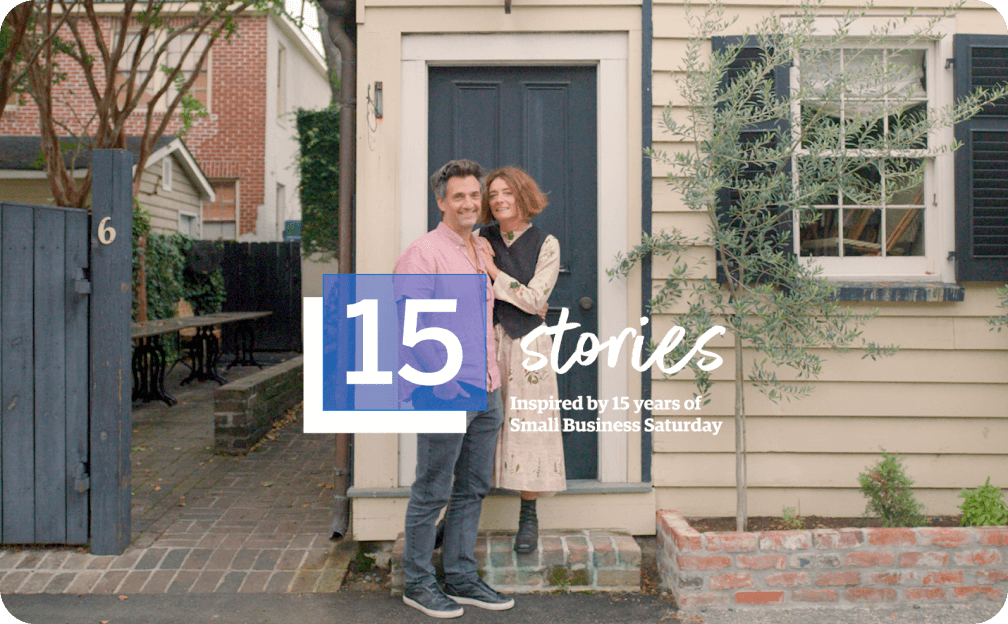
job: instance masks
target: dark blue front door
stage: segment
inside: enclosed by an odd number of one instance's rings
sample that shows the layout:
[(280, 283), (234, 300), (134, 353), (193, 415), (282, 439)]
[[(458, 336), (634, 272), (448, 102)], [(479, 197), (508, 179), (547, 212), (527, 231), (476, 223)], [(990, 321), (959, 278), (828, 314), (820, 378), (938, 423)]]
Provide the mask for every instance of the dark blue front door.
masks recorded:
[[(597, 333), (597, 142), (596, 69), (592, 67), (562, 67), (445, 67), (429, 69), (429, 174), (450, 159), (465, 158), (477, 161), (487, 169), (509, 165), (521, 167), (534, 177), (549, 198), (549, 207), (533, 220), (539, 228), (560, 240), (562, 269), (549, 302), (548, 324), (556, 325), (561, 307), (570, 309), (569, 321), (582, 325), (563, 339), (561, 352), (562, 362), (571, 356), (581, 331)], [(566, 471), (569, 479), (597, 479), (597, 436), (593, 433), (564, 433)], [(576, 365), (558, 379), (561, 398), (596, 397), (596, 365), (585, 366)], [(432, 196), (429, 200), (429, 230), (441, 222), (441, 214)], [(562, 417), (593, 421), (598, 414), (585, 411), (564, 411)]]

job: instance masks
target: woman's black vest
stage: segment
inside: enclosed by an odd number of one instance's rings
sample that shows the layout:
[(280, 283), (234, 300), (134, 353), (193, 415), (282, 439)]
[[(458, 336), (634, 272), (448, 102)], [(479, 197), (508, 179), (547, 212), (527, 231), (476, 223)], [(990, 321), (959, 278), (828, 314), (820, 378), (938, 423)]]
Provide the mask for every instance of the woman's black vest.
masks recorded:
[[(480, 234), (489, 241), (495, 253), (494, 261), (497, 267), (520, 284), (527, 286), (534, 275), (539, 253), (547, 235), (532, 224), (510, 247), (505, 244), (501, 236), (499, 224), (481, 228)], [(514, 339), (523, 337), (545, 322), (538, 314), (529, 314), (510, 303), (499, 299), (495, 301), (493, 317), (495, 325), (501, 324), (508, 336)], [(504, 287), (511, 288), (510, 283)]]

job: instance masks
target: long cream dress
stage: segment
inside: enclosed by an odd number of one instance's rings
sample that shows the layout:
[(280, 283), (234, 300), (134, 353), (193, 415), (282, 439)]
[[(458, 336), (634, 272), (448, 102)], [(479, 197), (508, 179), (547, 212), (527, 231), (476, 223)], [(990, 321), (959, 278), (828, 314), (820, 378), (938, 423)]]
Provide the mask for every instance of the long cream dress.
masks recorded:
[[(559, 431), (511, 431), (512, 420), (537, 423), (560, 423), (560, 410), (513, 410), (511, 398), (547, 400), (559, 398), (556, 374), (550, 364), (536, 371), (526, 371), (521, 362), (527, 357), (521, 349), (520, 340), (510, 338), (499, 323), (494, 327), (499, 367), (502, 379), (501, 394), (504, 404), (504, 422), (498, 438), (495, 460), (494, 487), (512, 490), (549, 493), (565, 490), (566, 482), (562, 436)], [(510, 302), (522, 310), (534, 314), (543, 308), (557, 280), (560, 264), (559, 241), (548, 234), (539, 252), (534, 275), (526, 287), (502, 271), (494, 282), (494, 294), (497, 299)], [(529, 348), (549, 357), (553, 341), (546, 335), (539, 335)], [(509, 247), (524, 231), (501, 234), (505, 244)]]

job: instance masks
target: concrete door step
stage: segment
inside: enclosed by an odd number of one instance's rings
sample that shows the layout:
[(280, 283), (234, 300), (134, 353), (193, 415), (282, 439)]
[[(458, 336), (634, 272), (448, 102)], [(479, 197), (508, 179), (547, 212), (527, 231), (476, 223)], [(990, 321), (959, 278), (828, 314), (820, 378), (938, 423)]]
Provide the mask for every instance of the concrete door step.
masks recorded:
[[(641, 574), (641, 549), (633, 537), (626, 534), (593, 530), (588, 531), (540, 532), (538, 549), (531, 554), (517, 554), (513, 551), (515, 535), (511, 533), (487, 532), (478, 535), (475, 551), (481, 577), (494, 588), (504, 593), (523, 593), (565, 591), (603, 591), (610, 592), (639, 591)], [(404, 543), (403, 533), (400, 533), (394, 545), (391, 563), (391, 585), (393, 594), (401, 594), (403, 587), (401, 562)], [(442, 574), (440, 549), (434, 552), (434, 563), (440, 579)]]

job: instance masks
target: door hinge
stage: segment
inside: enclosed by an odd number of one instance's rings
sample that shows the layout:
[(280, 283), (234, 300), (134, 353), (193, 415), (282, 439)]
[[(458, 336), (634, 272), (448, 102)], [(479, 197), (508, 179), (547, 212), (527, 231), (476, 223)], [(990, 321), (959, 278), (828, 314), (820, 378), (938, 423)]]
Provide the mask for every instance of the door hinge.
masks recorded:
[(90, 480), (88, 470), (88, 465), (82, 462), (80, 462), (75, 465), (73, 474), (74, 482), (74, 490), (79, 493), (87, 492), (90, 488)]
[(79, 267), (75, 269), (74, 282), (74, 291), (79, 294), (91, 294), (91, 284), (89, 280), (89, 269)]

